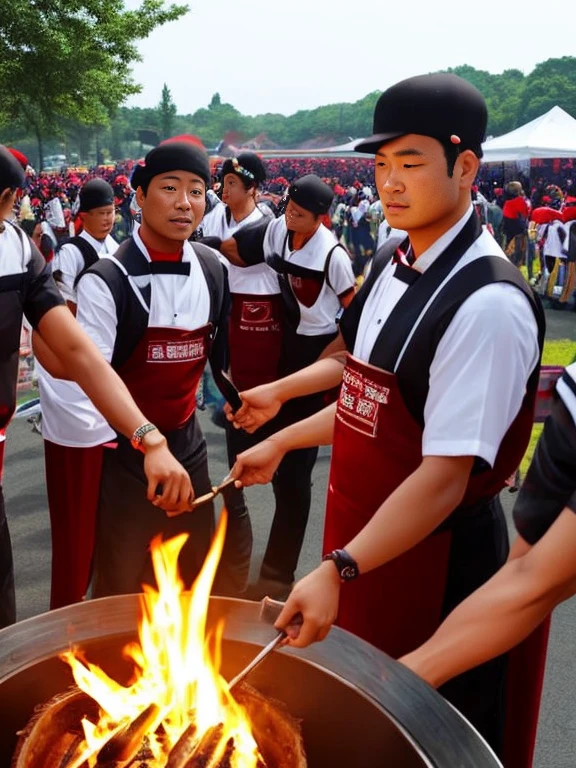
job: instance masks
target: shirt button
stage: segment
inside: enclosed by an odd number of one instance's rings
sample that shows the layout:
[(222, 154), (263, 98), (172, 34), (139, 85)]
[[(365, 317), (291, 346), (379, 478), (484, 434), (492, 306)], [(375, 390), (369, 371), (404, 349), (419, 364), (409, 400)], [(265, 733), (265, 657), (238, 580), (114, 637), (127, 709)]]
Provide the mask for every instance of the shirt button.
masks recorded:
[(381, 324), (382, 320), (381, 318), (377, 320), (377, 324)]

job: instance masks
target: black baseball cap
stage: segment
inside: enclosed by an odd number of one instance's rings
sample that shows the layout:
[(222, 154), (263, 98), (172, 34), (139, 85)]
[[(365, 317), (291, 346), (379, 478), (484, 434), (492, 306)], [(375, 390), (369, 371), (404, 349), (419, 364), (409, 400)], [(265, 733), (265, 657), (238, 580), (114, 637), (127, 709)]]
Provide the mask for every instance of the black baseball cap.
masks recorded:
[(445, 144), (450, 142), (451, 135), (460, 138), (459, 149), (471, 149), (478, 157), (482, 156), (482, 143), (485, 139), (487, 123), (487, 109), (485, 101), (480, 91), (467, 81), (454, 74), (437, 73), (417, 76), (401, 81), (383, 92), (376, 103), (373, 122), (373, 134), (359, 142), (355, 147), (356, 151), (374, 155), (383, 143), (407, 134), (430, 136)]
[(84, 184), (79, 193), (79, 202), (80, 200), (79, 212), (85, 212), (97, 208), (114, 204), (114, 192), (110, 184), (103, 179), (99, 178), (94, 178)]
[(12, 153), (9, 149), (0, 144), (0, 192), (7, 188), (13, 189), (22, 188), (25, 183), (25, 172), (21, 164)]
[(246, 186), (253, 185), (259, 186), (266, 178), (266, 169), (262, 161), (255, 152), (242, 152), (235, 157), (226, 159), (223, 164), (221, 174), (222, 180), (226, 174), (234, 174), (239, 176), (246, 184)]
[(333, 200), (334, 194), (332, 189), (315, 174), (309, 174), (300, 178), (292, 183), (289, 188), (288, 193), (289, 198), (306, 210), (316, 215), (324, 214), (329, 210)]
[(154, 176), (172, 171), (181, 170), (196, 174), (208, 185), (211, 178), (209, 159), (205, 150), (193, 143), (181, 141), (167, 141), (150, 150), (146, 156), (143, 165), (137, 165), (134, 169), (131, 179), (131, 185), (133, 189), (148, 183)]

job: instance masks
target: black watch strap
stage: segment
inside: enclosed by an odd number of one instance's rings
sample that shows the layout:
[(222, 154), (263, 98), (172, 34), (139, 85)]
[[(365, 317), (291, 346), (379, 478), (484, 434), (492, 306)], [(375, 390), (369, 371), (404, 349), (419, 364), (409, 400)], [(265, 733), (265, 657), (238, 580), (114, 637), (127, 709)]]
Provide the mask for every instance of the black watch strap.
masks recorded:
[(337, 568), (341, 581), (351, 581), (359, 576), (359, 569), (357, 563), (347, 551), (343, 549), (337, 549), (323, 556), (323, 561), (332, 560)]

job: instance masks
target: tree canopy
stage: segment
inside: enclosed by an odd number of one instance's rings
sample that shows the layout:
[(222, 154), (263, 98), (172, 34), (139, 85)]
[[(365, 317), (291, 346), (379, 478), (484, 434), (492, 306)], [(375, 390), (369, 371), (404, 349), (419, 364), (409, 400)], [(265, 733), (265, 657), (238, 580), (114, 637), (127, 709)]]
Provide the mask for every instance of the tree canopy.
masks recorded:
[[(24, 21), (18, 21), (21, 49), (15, 60), (34, 61), (34, 66), (42, 68), (45, 56), (47, 73), (37, 77), (30, 76), (22, 92), (18, 86), (21, 76), (12, 60), (4, 29), (10, 29), (13, 40), (18, 37), (9, 22), (13, 8), (36, 5), (26, 0), (3, 0), (8, 9), (0, 20), (0, 84), (12, 82), (11, 89), (4, 85), (4, 93), (10, 96), (0, 107), (0, 123), (3, 113), (20, 117), (21, 132), (15, 136), (14, 125), (0, 130), (0, 140), (5, 142), (19, 140), (24, 152), (26, 139), (35, 134), (37, 121), (45, 135), (65, 136), (66, 147), (75, 149), (84, 162), (93, 161), (100, 149), (109, 160), (140, 156), (149, 147), (138, 140), (146, 135), (165, 138), (171, 135), (190, 133), (199, 136), (208, 148), (215, 147), (224, 137), (233, 135), (235, 141), (246, 140), (265, 134), (271, 144), (290, 149), (312, 140), (319, 146), (345, 142), (371, 133), (373, 108), (380, 92), (372, 92), (354, 103), (338, 103), (301, 111), (289, 116), (270, 113), (247, 117), (215, 92), (208, 105), (190, 114), (179, 114), (166, 83), (156, 108), (115, 108), (129, 94), (139, 89), (130, 76), (130, 63), (138, 57), (133, 41), (145, 36), (154, 26), (183, 13), (181, 5), (164, 8), (162, 0), (144, 0), (140, 10), (130, 13), (122, 11), (122, 0), (37, 0), (36, 15), (43, 7), (43, 20), (25, 46)], [(496, 74), (464, 65), (447, 70), (463, 77), (478, 87), (486, 99), (489, 111), (488, 135), (501, 135), (542, 114), (557, 104), (576, 117), (576, 57), (562, 57), (541, 62), (527, 75), (515, 68)], [(36, 46), (36, 39), (46, 33), (49, 18), (58, 18), (58, 12), (69, 22), (66, 34), (54, 33)], [(80, 54), (71, 44), (77, 23), (85, 30), (98, 27), (98, 36), (80, 46)], [(48, 60), (54, 37), (58, 58), (65, 60), (63, 68)], [(92, 47), (104, 50), (103, 58), (90, 59)], [(102, 17), (106, 20), (104, 32), (99, 27)], [(63, 145), (53, 142), (54, 152)]]
[(0, 83), (2, 98), (0, 118), (21, 124), (23, 130), (36, 136), (40, 145), (42, 137), (62, 133), (63, 123), (71, 122), (86, 126), (105, 126), (116, 109), (130, 95), (138, 92), (140, 87), (132, 78), (130, 66), (140, 58), (135, 42), (148, 36), (157, 26), (178, 18), (188, 10), (184, 5), (165, 5), (164, 0), (143, 0), (138, 10), (126, 11), (122, 0), (2, 0), (2, 13), (0, 17)]

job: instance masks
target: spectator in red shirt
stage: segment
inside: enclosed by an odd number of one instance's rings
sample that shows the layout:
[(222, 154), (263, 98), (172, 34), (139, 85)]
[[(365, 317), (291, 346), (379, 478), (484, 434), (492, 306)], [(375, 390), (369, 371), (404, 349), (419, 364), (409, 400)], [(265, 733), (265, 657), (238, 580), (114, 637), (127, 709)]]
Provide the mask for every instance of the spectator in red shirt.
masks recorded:
[(505, 239), (504, 248), (506, 254), (517, 267), (525, 261), (527, 240), (526, 236), (528, 219), (530, 214), (530, 207), (523, 190), (521, 183), (513, 180), (506, 185), (506, 198), (503, 208), (503, 231)]

